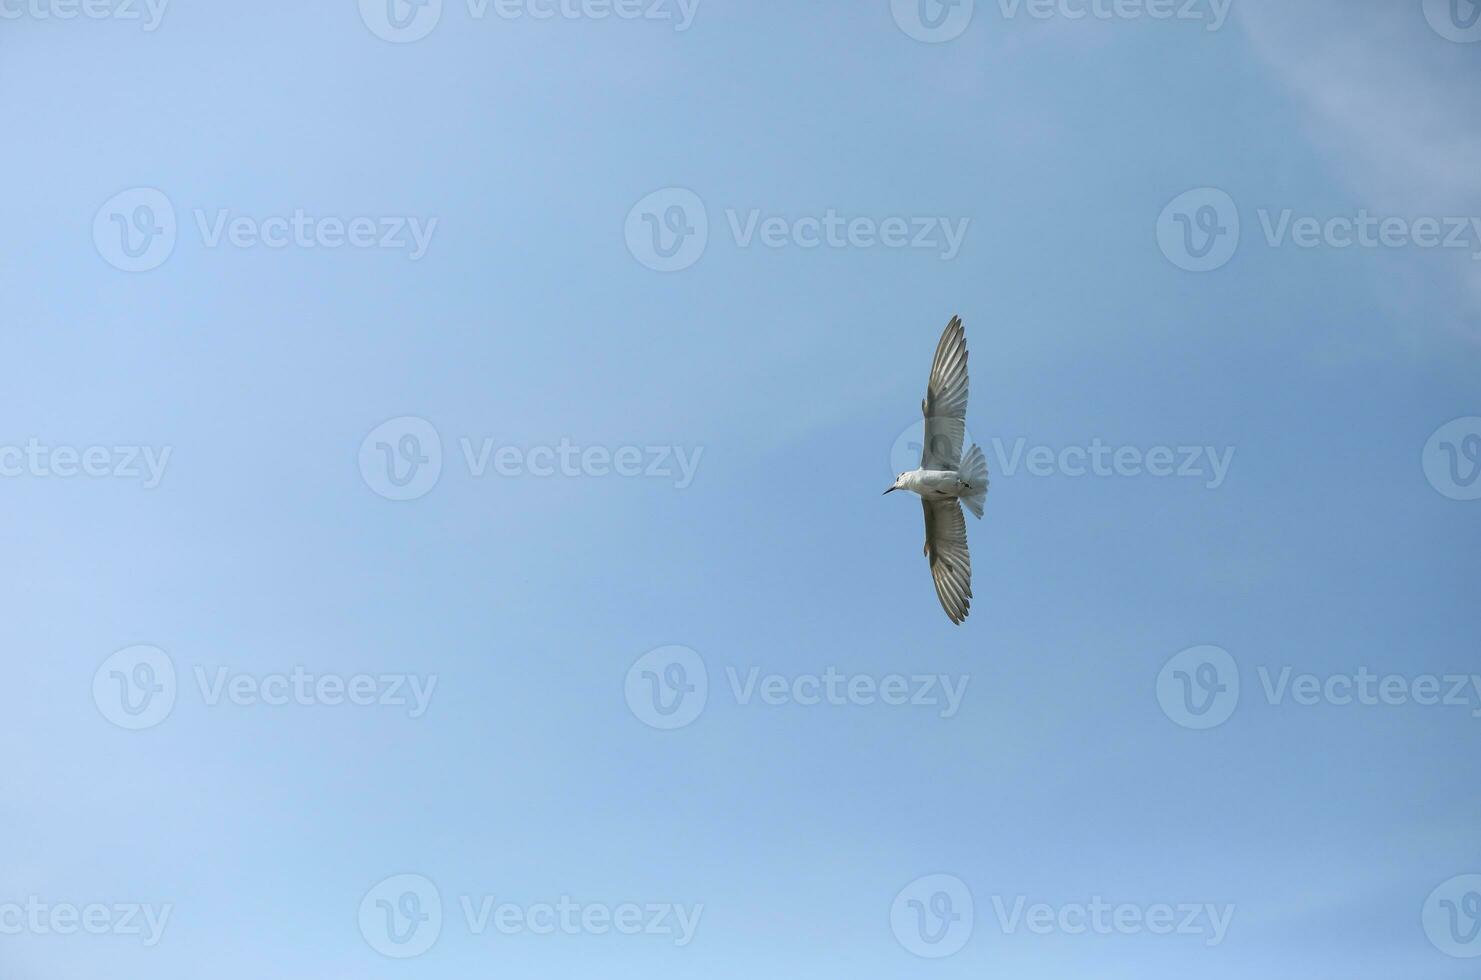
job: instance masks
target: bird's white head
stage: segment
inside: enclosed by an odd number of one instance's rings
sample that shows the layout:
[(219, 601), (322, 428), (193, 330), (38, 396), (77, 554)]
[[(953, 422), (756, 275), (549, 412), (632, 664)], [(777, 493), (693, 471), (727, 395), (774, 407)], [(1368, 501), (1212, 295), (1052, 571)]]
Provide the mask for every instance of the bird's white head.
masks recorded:
[(900, 489), (904, 489), (904, 482), (906, 474), (902, 473), (897, 476), (892, 486), (883, 493), (886, 495)]

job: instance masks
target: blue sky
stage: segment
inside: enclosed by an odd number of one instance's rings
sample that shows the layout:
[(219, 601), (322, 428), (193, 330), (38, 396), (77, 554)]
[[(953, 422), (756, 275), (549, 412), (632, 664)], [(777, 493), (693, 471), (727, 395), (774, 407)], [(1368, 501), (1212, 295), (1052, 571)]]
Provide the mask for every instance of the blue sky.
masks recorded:
[[(1467, 3), (1431, 2), (1193, 3), (1166, 20), (1142, 5), (872, 3), (640, 5), (664, 17), (593, 17), (602, 7), (444, 0), (441, 6), (98, 4), (77, 18), (61, 0), (3, 6), (0, 280), (0, 542), (9, 558), (0, 735), (11, 749), (0, 809), (0, 972), (13, 979), (221, 977), (703, 976), (1462, 978), (1481, 951), (1477, 652), (1481, 319), (1481, 54)], [(973, 359), (968, 426), (993, 471), (985, 519), (969, 522), (976, 600), (962, 628), (941, 615), (923, 557), (920, 506), (885, 490), (915, 420), (936, 338), (961, 313)], [(542, 931), (563, 899), (582, 925)]]

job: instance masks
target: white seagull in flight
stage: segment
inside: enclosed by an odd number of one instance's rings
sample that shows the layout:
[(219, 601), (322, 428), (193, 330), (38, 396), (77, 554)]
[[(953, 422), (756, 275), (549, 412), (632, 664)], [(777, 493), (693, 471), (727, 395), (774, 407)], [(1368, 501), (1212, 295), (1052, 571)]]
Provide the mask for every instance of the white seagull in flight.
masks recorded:
[(971, 566), (961, 502), (980, 520), (989, 483), (986, 461), (980, 447), (974, 446), (962, 457), (968, 394), (967, 350), (961, 318), (954, 315), (943, 332), (934, 357), (926, 398), (923, 402), (924, 440), (920, 469), (900, 474), (886, 494), (901, 489), (917, 493), (923, 500), (926, 537), (924, 551), (929, 560), (937, 595), (948, 617), (958, 626), (969, 615), (971, 592)]

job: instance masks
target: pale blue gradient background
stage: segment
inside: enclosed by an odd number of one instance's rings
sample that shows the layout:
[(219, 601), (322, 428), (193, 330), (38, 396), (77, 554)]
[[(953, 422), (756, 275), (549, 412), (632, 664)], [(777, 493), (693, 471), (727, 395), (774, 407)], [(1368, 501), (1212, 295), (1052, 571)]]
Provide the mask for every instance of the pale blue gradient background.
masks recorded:
[[(1273, 708), (1257, 695), (1256, 664), (1316, 672), (1475, 672), (1479, 504), (1448, 501), (1425, 482), (1419, 455), (1438, 425), (1480, 411), (1477, 264), (1451, 255), (1265, 248), (1253, 212), (1481, 214), (1481, 48), (1441, 41), (1413, 2), (1239, 3), (1221, 33), (1192, 24), (1008, 21), (988, 2), (959, 40), (925, 46), (897, 30), (886, 2), (787, 5), (704, 0), (689, 32), (647, 22), (471, 22), (459, 2), (425, 41), (393, 46), (370, 34), (352, 2), (226, 6), (176, 0), (154, 34), (117, 21), (1, 21), (0, 443), (169, 444), (174, 454), (161, 488), (114, 480), (0, 479), (5, 585), (0, 901), (175, 903), (164, 944), (114, 937), (0, 936), (0, 973), (10, 980), (467, 977), (1462, 978), (1476, 966), (1437, 953), (1419, 926), (1424, 896), (1450, 876), (1481, 870), (1479, 721), (1462, 708)], [(973, 433), (1040, 443), (1236, 446), (1228, 482), (995, 476), (986, 519), (970, 526), (978, 595), (968, 624), (952, 629), (930, 590), (916, 502), (887, 497), (889, 444), (915, 416), (936, 334), (953, 311), (964, 315), (973, 356)], [(140, 734), (113, 728), (91, 703), (92, 672), (117, 648), (159, 644), (178, 664), (269, 671), (437, 673), (441, 682), (425, 719), (393, 709), (205, 707), (191, 688), (166, 723)], [(416, 214), (440, 219), (429, 254), (202, 249), (188, 220), (194, 206), (243, 213)], [(970, 216), (962, 254), (737, 249), (724, 230), (725, 207), (782, 213)], [(698, 938), (680, 950), (661, 937), (468, 936), (452, 904), (464, 892), (510, 901), (703, 902)], [(738, 707), (724, 690), (724, 666), (786, 672), (970, 673), (971, 687), (956, 719), (915, 708)], [(698, 480), (469, 479), (455, 456), (461, 434), (513, 443), (703, 445)], [(1238, 912), (1223, 946), (1192, 938), (1002, 935), (991, 895), (1050, 902), (1234, 902)], [(411, 963), (380, 959), (359, 937), (355, 910), (368, 887), (404, 870), (436, 879), (452, 914), (436, 949)], [(1245, 209), (1246, 243), (1224, 270), (1188, 275), (1158, 253), (1153, 224), (1171, 197), (1204, 184), (1225, 188)], [(450, 469), (427, 498), (392, 504), (367, 490), (355, 464), (361, 438), (384, 419), (409, 413), (439, 427)], [(161, 269), (125, 275), (93, 251), (93, 212), (121, 188), (161, 187), (181, 210), (182, 241)], [(634, 720), (621, 695), (628, 665), (668, 642), (694, 647), (711, 666), (711, 705), (692, 727), (659, 733)], [(916, 960), (890, 935), (889, 902), (914, 877), (944, 870), (977, 893), (977, 934), (949, 960)], [(627, 253), (622, 224), (634, 201), (669, 184), (693, 188), (710, 208), (711, 244), (693, 269), (659, 276)], [(1247, 671), (1236, 715), (1211, 733), (1174, 726), (1153, 698), (1157, 670), (1181, 648), (1223, 645)]]

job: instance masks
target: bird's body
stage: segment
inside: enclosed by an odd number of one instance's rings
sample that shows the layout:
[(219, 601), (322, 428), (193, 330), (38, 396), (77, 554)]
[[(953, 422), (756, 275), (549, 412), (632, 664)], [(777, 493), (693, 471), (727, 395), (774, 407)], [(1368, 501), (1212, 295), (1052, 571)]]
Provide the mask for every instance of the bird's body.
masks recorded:
[(969, 492), (971, 488), (962, 478), (959, 472), (954, 470), (930, 470), (918, 469), (901, 475), (899, 488), (914, 492), (923, 497), (960, 497)]
[(971, 596), (971, 567), (961, 503), (980, 519), (989, 482), (986, 461), (978, 446), (962, 455), (968, 394), (967, 353), (961, 318), (953, 317), (942, 334), (933, 363), (926, 399), (922, 402), (925, 432), (920, 469), (900, 474), (887, 493), (902, 489), (913, 492), (922, 497), (926, 532), (925, 550), (940, 603), (954, 624), (960, 624), (969, 614)]

